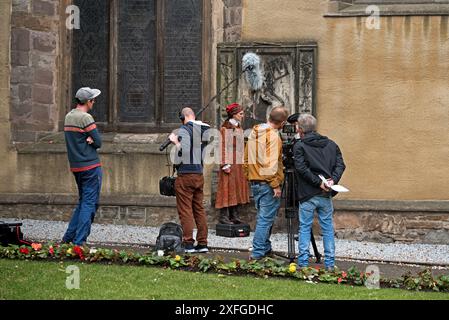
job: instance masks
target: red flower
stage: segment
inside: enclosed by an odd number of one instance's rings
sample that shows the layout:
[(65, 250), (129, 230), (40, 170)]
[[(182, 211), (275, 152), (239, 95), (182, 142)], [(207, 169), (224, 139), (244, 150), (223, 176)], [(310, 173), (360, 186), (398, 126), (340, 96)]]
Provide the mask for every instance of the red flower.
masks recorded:
[(315, 266), (315, 269), (319, 271), (320, 269), (320, 267), (319, 266)]
[(82, 261), (83, 259), (84, 261), (84, 254), (83, 256), (84, 252), (83, 249), (79, 246), (74, 246), (73, 249), (74, 253), (78, 255)]
[(338, 280), (338, 283), (340, 283), (344, 280), (342, 278), (338, 278), (337, 282)]
[(76, 246), (74, 246), (73, 249), (74, 252), (78, 255), (82, 254), (83, 252), (81, 248), (82, 247)]
[(20, 253), (28, 255), (26, 254), (29, 254), (29, 249), (27, 248), (20, 248), (19, 251)]
[(342, 277), (345, 278), (347, 277), (347, 274), (344, 270), (342, 273)]
[(49, 253), (52, 255), (54, 255), (54, 250), (53, 246), (50, 246), (49, 249)]

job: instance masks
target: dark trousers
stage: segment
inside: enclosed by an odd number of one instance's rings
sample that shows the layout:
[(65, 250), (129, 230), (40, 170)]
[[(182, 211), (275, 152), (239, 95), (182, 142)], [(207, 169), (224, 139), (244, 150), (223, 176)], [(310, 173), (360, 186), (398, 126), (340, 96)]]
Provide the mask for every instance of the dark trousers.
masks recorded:
[(92, 223), (99, 204), (100, 193), (102, 181), (102, 167), (98, 167), (93, 169), (81, 172), (73, 172), (78, 187), (79, 197), (79, 202), (73, 213), (67, 230), (63, 238), (63, 242), (72, 242), (77, 245), (83, 245), (90, 233)]
[(207, 245), (208, 230), (206, 213), (203, 204), (203, 192), (204, 178), (202, 174), (179, 174), (176, 180), (175, 184), (177, 208), (180, 220), (183, 230), (183, 242), (193, 244), (195, 240), (193, 238), (193, 230), (196, 224), (197, 230), (197, 234), (196, 239), (199, 245)]

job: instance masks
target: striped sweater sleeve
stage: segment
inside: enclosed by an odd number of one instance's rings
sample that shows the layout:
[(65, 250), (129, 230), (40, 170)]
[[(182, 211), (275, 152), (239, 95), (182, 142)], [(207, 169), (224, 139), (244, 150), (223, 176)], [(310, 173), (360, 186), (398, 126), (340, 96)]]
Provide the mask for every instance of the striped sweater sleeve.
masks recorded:
[(97, 126), (94, 119), (91, 114), (87, 114), (83, 117), (82, 122), (83, 130), (93, 139), (93, 143), (90, 145), (96, 149), (101, 148), (102, 142)]

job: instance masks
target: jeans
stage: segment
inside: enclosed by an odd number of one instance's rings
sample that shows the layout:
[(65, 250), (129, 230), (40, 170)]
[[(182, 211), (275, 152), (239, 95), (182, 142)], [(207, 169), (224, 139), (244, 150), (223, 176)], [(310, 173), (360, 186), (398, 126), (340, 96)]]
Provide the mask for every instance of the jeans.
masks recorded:
[(253, 249), (251, 257), (254, 259), (260, 259), (272, 250), (270, 238), (271, 229), (280, 205), (280, 199), (274, 197), (274, 190), (267, 184), (252, 184), (251, 187), (254, 198), (257, 211), (257, 217), (256, 228), (253, 240)]
[(99, 200), (102, 181), (102, 171), (101, 167), (97, 167), (90, 170), (79, 172), (73, 172), (78, 187), (79, 197), (79, 202), (73, 213), (67, 230), (63, 237), (63, 242), (71, 242), (77, 245), (83, 245), (90, 233), (91, 229), (91, 225), (94, 219), (95, 214), (99, 206)]
[(300, 204), (299, 215), (300, 222), (299, 226), (298, 263), (299, 267), (308, 267), (309, 251), (309, 246), (311, 238), (311, 230), (314, 216), (314, 212), (316, 209), (323, 237), (324, 255), (325, 255), (324, 262), (326, 268), (333, 268), (335, 263), (335, 246), (333, 220), (333, 208), (332, 199), (328, 197), (315, 196), (307, 201)]

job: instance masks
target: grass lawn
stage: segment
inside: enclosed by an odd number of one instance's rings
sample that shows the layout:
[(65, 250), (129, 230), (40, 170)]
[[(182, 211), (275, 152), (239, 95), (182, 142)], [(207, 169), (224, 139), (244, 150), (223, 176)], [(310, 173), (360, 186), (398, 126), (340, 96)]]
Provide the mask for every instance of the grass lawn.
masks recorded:
[[(364, 287), (352, 287), (347, 285), (313, 284), (291, 279), (259, 278), (248, 276), (226, 276), (215, 274), (206, 274), (172, 270), (153, 267), (74, 263), (70, 261), (60, 262), (49, 262), (0, 259), (0, 299), (134, 299), (216, 299), (220, 300), (233, 299), (270, 299), (274, 300), (297, 299), (427, 299), (449, 299), (449, 293), (425, 292), (418, 292), (395, 289), (370, 290)], [(74, 289), (70, 290), (66, 288), (66, 277), (70, 275), (65, 272), (68, 265), (75, 265), (79, 267), (80, 273), (80, 289)]]

